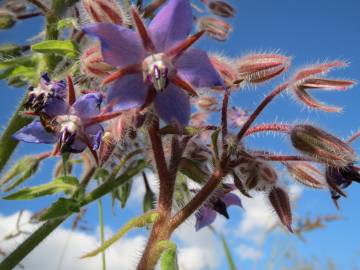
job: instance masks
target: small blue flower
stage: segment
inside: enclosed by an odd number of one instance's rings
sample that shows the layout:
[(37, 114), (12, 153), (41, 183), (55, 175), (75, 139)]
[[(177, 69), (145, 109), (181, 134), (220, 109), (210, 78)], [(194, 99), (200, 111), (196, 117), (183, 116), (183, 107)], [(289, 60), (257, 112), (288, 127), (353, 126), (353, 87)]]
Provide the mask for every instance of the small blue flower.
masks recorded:
[(227, 211), (227, 208), (232, 205), (236, 205), (242, 207), (241, 199), (235, 194), (230, 192), (235, 188), (231, 186), (226, 185), (223, 189), (218, 191), (212, 198), (201, 207), (199, 209), (195, 214), (196, 220), (195, 229), (197, 231), (211, 224), (215, 221), (217, 214), (222, 214), (225, 218), (229, 219), (229, 215)]

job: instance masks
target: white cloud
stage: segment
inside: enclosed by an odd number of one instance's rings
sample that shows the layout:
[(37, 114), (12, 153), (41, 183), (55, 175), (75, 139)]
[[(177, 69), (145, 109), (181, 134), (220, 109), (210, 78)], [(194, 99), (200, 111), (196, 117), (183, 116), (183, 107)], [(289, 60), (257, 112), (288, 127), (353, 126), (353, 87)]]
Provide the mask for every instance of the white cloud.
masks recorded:
[(238, 249), (238, 253), (242, 259), (257, 260), (259, 260), (262, 256), (262, 252), (260, 249), (256, 248), (246, 245), (242, 245), (244, 244), (240, 245)]

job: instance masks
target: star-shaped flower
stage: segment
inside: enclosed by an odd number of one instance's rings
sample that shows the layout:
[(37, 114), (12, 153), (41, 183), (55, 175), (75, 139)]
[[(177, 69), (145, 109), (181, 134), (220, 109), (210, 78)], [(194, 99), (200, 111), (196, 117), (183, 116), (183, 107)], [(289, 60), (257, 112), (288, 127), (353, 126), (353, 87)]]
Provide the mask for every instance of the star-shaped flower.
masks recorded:
[(223, 189), (218, 191), (212, 198), (201, 207), (199, 209), (195, 214), (196, 218), (196, 222), (195, 227), (197, 232), (200, 229), (209, 225), (215, 221), (217, 214), (220, 214), (229, 219), (229, 215), (227, 211), (227, 208), (232, 205), (236, 205), (242, 207), (241, 199), (235, 194), (230, 192), (235, 188), (232, 186), (224, 185)]
[(114, 81), (108, 93), (108, 102), (115, 103), (114, 109), (126, 110), (137, 107), (142, 108), (148, 106), (153, 100), (155, 109), (161, 118), (168, 123), (175, 121), (183, 125), (188, 124), (191, 110), (188, 93), (192, 95), (197, 95), (193, 87), (206, 87), (221, 86), (222, 82), (220, 76), (213, 67), (207, 55), (204, 51), (188, 48), (202, 36), (203, 31), (188, 37), (191, 31), (193, 19), (191, 7), (188, 0), (170, 0), (157, 14), (146, 28), (136, 10), (132, 9), (133, 19), (137, 32), (122, 26), (109, 23), (102, 23), (87, 25), (83, 30), (88, 34), (97, 37), (101, 42), (102, 54), (105, 62), (119, 69), (104, 80), (103, 85)]

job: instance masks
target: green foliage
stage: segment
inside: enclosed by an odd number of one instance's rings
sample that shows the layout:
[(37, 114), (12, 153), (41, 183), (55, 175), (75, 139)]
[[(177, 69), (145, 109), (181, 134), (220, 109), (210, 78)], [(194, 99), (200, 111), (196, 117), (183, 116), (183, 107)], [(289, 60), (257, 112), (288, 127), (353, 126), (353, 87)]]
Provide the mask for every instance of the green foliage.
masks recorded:
[(220, 235), (220, 236), (222, 243), (223, 247), (226, 257), (229, 268), (229, 270), (236, 270), (236, 268), (234, 260), (229, 247), (225, 238), (223, 235)]
[(160, 241), (157, 245), (157, 246), (161, 251), (162, 249), (161, 264), (161, 270), (177, 270), (179, 269), (177, 261), (177, 249), (176, 244), (171, 241), (167, 240), (165, 241)]
[(25, 157), (15, 163), (6, 173), (0, 180), (0, 187), (4, 186), (4, 185), (9, 183), (11, 180), (12, 182), (8, 187), (3, 190), (7, 192), (13, 189), (28, 179), (34, 174), (37, 172), (41, 159), (40, 159), (35, 156), (25, 156)]
[(207, 181), (209, 176), (208, 174), (201, 170), (197, 163), (194, 161), (186, 158), (182, 158), (179, 170), (180, 170), (180, 172), (188, 177), (194, 181), (198, 183), (203, 183)]
[(4, 197), (3, 199), (10, 200), (29, 200), (40, 197), (44, 196), (51, 195), (58, 193), (63, 192), (70, 194), (75, 191), (78, 185), (78, 181), (76, 177), (72, 176), (63, 176), (54, 180), (49, 183), (29, 188), (26, 188), (14, 193)]
[(32, 51), (47, 54), (57, 54), (71, 58), (75, 59), (78, 55), (78, 45), (72, 41), (70, 40), (46, 40), (39, 43), (35, 44), (31, 46)]
[(79, 212), (80, 210), (80, 206), (79, 202), (74, 199), (70, 198), (70, 199), (63, 198), (59, 198), (56, 202), (52, 204), (49, 208), (45, 210), (45, 212), (40, 215), (39, 219), (40, 221), (44, 221), (65, 216), (71, 213)]
[(67, 28), (76, 28), (74, 29), (78, 28), (78, 24), (76, 19), (74, 18), (65, 18), (63, 19), (58, 21), (57, 24), (57, 29), (59, 30), (63, 30)]

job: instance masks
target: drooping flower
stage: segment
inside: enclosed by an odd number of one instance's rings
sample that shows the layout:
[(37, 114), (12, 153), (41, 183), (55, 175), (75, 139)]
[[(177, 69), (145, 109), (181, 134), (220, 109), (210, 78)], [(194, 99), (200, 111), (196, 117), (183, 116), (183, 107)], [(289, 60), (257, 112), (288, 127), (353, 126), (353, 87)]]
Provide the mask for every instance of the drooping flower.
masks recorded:
[(220, 190), (201, 207), (199, 209), (195, 214), (196, 218), (196, 222), (195, 227), (196, 231), (200, 230), (200, 229), (209, 225), (215, 221), (217, 214), (222, 214), (225, 218), (229, 219), (229, 215), (227, 209), (230, 205), (236, 205), (242, 207), (241, 199), (235, 194), (230, 192), (234, 189), (234, 186), (224, 185), (224, 187)]
[(58, 111), (65, 110), (66, 106), (65, 99), (67, 95), (66, 92), (66, 84), (65, 80), (55, 81), (50, 79), (48, 73), (43, 73), (41, 77), (39, 85), (36, 87), (29, 87), (29, 93), (28, 91), (27, 99), (24, 104), (24, 108), (38, 113), (42, 111), (51, 116), (55, 114)]
[(191, 95), (197, 95), (193, 87), (209, 87), (222, 85), (221, 79), (211, 63), (206, 53), (200, 50), (188, 48), (203, 35), (204, 31), (188, 37), (191, 31), (193, 18), (190, 4), (188, 0), (170, 0), (157, 14), (146, 29), (136, 10), (132, 9), (132, 14), (137, 33), (123, 26), (107, 23), (102, 23), (87, 25), (83, 30), (88, 34), (96, 37), (101, 41), (102, 55), (107, 63), (119, 69), (102, 82), (106, 84), (114, 81), (108, 93), (108, 102), (115, 102), (114, 110), (125, 110), (137, 107), (146, 107), (154, 101), (155, 110), (164, 121), (168, 123), (175, 121), (183, 125), (189, 123), (190, 113), (190, 105), (189, 98), (185, 91)]
[(329, 185), (331, 196), (337, 208), (338, 206), (337, 200), (342, 196), (346, 196), (346, 194), (341, 190), (346, 188), (352, 184), (352, 182), (356, 182), (360, 183), (360, 171), (357, 167), (352, 164), (347, 165), (347, 166), (339, 168), (328, 166), (326, 170), (326, 180), (328, 185)]

